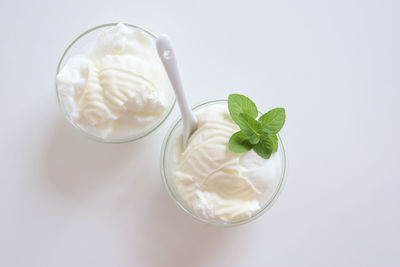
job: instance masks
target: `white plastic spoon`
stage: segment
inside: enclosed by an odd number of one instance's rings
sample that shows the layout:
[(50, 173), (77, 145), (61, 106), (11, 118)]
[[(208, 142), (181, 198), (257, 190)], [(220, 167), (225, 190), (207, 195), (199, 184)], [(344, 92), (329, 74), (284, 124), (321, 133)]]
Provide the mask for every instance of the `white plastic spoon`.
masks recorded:
[(156, 45), (159, 56), (165, 68), (175, 93), (178, 104), (182, 115), (183, 125), (183, 147), (185, 148), (188, 140), (191, 135), (197, 128), (197, 120), (189, 106), (187, 101), (180, 77), (174, 51), (173, 50), (171, 41), (167, 35), (162, 35), (157, 38)]

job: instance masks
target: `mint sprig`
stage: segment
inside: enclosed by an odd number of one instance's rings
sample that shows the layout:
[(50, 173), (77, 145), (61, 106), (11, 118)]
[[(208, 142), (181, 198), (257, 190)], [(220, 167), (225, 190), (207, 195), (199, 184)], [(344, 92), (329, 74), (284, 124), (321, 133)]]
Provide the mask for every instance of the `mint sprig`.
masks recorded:
[(233, 121), (239, 126), (240, 130), (232, 135), (229, 141), (229, 149), (234, 152), (239, 153), (246, 152), (252, 149), (260, 156), (265, 159), (269, 159), (272, 154), (278, 151), (278, 139), (276, 135), (282, 128), (285, 122), (285, 109), (281, 108), (276, 108), (271, 110), (264, 114), (257, 120), (258, 114), (258, 110), (255, 104), (248, 97), (238, 94), (231, 94), (228, 98), (228, 108)]

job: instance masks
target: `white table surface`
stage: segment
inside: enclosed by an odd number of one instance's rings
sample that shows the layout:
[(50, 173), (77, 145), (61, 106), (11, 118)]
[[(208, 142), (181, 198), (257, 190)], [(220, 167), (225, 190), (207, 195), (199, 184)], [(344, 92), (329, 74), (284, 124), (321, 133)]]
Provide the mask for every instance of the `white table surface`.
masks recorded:
[[(331, 1), (173, 1), (17, 1), (1, 0), (0, 5), (1, 142), (0, 154), (0, 267), (55, 267), (208, 266), (319, 266), (400, 266), (400, 176), (399, 171), (400, 125), (400, 1), (371, 1), (339, 0)], [(70, 126), (58, 110), (54, 90), (55, 69), (62, 52), (73, 38), (90, 27), (109, 22), (124, 22), (141, 25), (156, 33), (168, 33), (174, 41), (182, 74), (192, 105), (207, 99), (225, 97), (233, 91), (249, 95), (264, 110), (281, 105), (287, 109), (287, 123), (283, 132), (289, 154), (289, 173), (286, 186), (276, 204), (262, 217), (247, 225), (225, 229), (198, 224), (182, 213), (169, 198), (161, 181), (159, 166), (160, 147), (167, 130), (178, 115), (177, 109), (155, 133), (139, 142), (120, 145), (106, 145), (89, 140)]]

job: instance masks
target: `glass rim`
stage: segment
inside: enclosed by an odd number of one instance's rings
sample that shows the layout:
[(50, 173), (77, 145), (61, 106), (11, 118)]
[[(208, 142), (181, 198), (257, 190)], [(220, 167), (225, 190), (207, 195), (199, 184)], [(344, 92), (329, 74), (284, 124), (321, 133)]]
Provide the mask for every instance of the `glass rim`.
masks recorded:
[[(166, 154), (166, 149), (168, 145), (171, 140), (172, 134), (176, 128), (180, 124), (182, 120), (182, 116), (179, 116), (168, 130), (166, 137), (164, 139), (161, 150), (160, 160), (161, 174), (163, 182), (168, 194), (175, 203), (183, 212), (187, 214), (193, 219), (197, 222), (205, 224), (212, 225), (220, 227), (229, 227), (236, 226), (248, 223), (254, 220), (262, 215), (270, 208), (271, 208), (279, 196), (283, 188), (286, 181), (287, 171), (287, 154), (284, 142), (279, 133), (278, 132), (277, 136), (282, 147), (281, 147), (284, 158), (282, 162), (283, 162), (283, 169), (279, 182), (275, 191), (268, 201), (257, 211), (248, 218), (232, 222), (224, 222), (214, 221), (200, 217), (189, 209), (184, 206), (178, 198), (172, 189), (170, 184), (167, 179), (166, 174), (165, 165), (166, 167), (165, 161), (167, 157)], [(210, 104), (219, 103), (227, 103), (227, 99), (216, 99), (212, 100), (208, 100), (193, 106), (191, 110), (195, 110), (202, 107)], [(261, 112), (258, 113), (262, 114)]]
[(76, 123), (72, 119), (70, 115), (66, 110), (62, 97), (58, 89), (57, 80), (57, 75), (60, 73), (61, 65), (67, 54), (74, 45), (76, 43), (83, 37), (90, 33), (102, 28), (104, 28), (118, 25), (119, 24), (123, 24), (126, 26), (140, 30), (144, 32), (153, 38), (157, 40), (158, 36), (150, 31), (140, 26), (132, 24), (115, 22), (114, 23), (110, 23), (98, 25), (87, 30), (82, 33), (71, 42), (67, 47), (63, 53), (57, 65), (55, 77), (55, 91), (57, 99), (58, 106), (64, 116), (71, 125), (85, 135), (91, 139), (99, 142), (113, 144), (118, 144), (132, 142), (136, 141), (150, 134), (160, 127), (170, 115), (176, 103), (176, 98), (174, 93), (172, 103), (166, 113), (163, 117), (159, 122), (142, 133), (138, 135), (133, 137), (109, 138), (103, 138), (92, 134), (81, 127)]

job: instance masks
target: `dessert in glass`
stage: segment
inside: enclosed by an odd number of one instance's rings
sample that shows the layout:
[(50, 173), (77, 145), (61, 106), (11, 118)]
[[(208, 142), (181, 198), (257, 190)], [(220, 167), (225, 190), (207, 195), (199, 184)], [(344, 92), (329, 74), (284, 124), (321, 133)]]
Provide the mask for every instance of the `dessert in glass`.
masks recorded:
[(277, 152), (271, 154), (268, 159), (264, 159), (252, 150), (242, 153), (231, 152), (228, 144), (231, 136), (240, 129), (231, 118), (226, 100), (214, 100), (197, 105), (193, 109), (198, 121), (198, 128), (189, 138), (187, 146), (183, 149), (182, 140), (182, 119), (178, 120), (169, 131), (163, 145), (161, 156), (161, 171), (163, 180), (169, 194), (179, 207), (197, 221), (218, 226), (230, 226), (244, 224), (258, 217), (271, 207), (281, 191), (285, 179), (286, 169), (286, 154), (283, 142), (279, 134), (277, 134), (278, 144)]
[(88, 136), (98, 141), (110, 143), (119, 143), (137, 140), (153, 131), (167, 118), (175, 103), (175, 96), (156, 50), (155, 45), (156, 36), (147, 30), (134, 25), (113, 23), (97, 26), (83, 33), (70, 44), (64, 53), (57, 67), (56, 86), (56, 92), (60, 108), (69, 122)]

